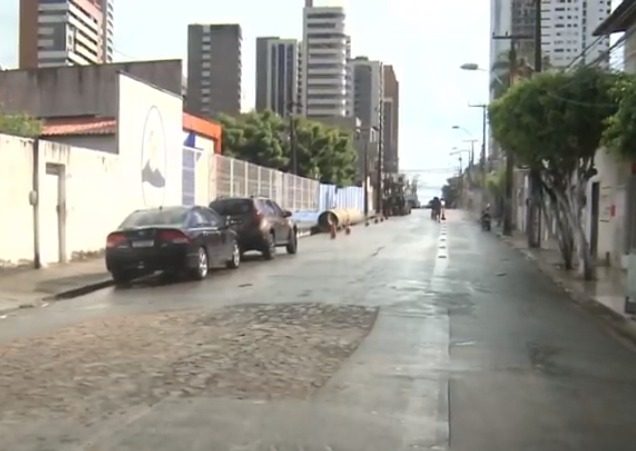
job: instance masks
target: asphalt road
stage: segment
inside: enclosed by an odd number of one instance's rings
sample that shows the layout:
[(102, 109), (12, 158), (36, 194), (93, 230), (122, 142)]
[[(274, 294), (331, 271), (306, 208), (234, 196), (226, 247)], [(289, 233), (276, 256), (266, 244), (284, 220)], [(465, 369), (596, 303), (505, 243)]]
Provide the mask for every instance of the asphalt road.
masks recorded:
[[(330, 379), (309, 396), (268, 400), (245, 397), (196, 396), (185, 398), (167, 396), (157, 402), (121, 411), (97, 424), (78, 426), (71, 421), (0, 422), (0, 449), (22, 450), (161, 451), (187, 450), (350, 451), (452, 450), (457, 451), (629, 451), (636, 447), (636, 354), (592, 317), (575, 306), (526, 259), (493, 236), (452, 213), (445, 225), (432, 223), (422, 211), (409, 217), (394, 218), (383, 224), (355, 228), (350, 236), (340, 235), (335, 241), (319, 235), (301, 241), (298, 256), (282, 255), (273, 262), (249, 261), (238, 272), (220, 271), (202, 283), (148, 284), (126, 289), (109, 289), (37, 310), (25, 311), (0, 322), (0, 378), (9, 368), (2, 348), (43, 335), (53, 337), (63, 329), (91, 322), (185, 311), (197, 316), (235, 305), (303, 303), (349, 305), (380, 308), (371, 333)], [(0, 385), (0, 396), (15, 387)]]

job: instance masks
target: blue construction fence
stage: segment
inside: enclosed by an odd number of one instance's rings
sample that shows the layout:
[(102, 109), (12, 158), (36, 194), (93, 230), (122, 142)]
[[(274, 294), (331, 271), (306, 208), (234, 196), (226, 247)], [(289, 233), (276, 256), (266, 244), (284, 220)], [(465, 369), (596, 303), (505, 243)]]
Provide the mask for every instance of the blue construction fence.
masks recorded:
[(337, 187), (336, 185), (324, 184), (319, 185), (318, 200), (318, 211), (298, 211), (294, 212), (293, 217), (298, 223), (309, 224), (313, 225), (317, 223), (317, 219), (320, 213), (335, 208), (339, 208), (356, 209), (362, 211), (364, 207), (364, 188), (352, 186), (350, 187)]

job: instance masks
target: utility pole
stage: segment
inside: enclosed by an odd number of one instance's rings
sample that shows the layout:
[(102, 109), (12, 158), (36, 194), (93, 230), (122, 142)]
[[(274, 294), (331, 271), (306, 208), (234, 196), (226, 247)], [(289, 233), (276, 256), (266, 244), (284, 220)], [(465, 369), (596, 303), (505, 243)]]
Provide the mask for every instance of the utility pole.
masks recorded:
[[(530, 189), (530, 198), (528, 203), (528, 207), (526, 220), (527, 226), (527, 231), (528, 247), (533, 248), (540, 248), (541, 244), (541, 231), (542, 227), (541, 214), (541, 204), (540, 199), (541, 193), (540, 174), (535, 168), (531, 168), (529, 173)], [(542, 70), (542, 44), (541, 35), (542, 27), (541, 0), (535, 0), (534, 58), (534, 75), (539, 74)]]
[(363, 156), (363, 169), (364, 173), (363, 186), (364, 193), (363, 200), (363, 210), (365, 219), (368, 218), (369, 212), (369, 180), (370, 176), (369, 159), (369, 143), (372, 142), (372, 131), (377, 133), (378, 128), (374, 126), (369, 127), (362, 127), (357, 129), (357, 133), (358, 139), (364, 139)]
[(470, 143), (471, 146), (469, 158), (469, 166), (472, 166), (474, 162), (474, 147), (475, 143), (479, 140), (473, 139), (463, 140), (465, 141), (463, 142)]
[(298, 175), (298, 154), (296, 134), (296, 124), (294, 115), (295, 107), (299, 106), (298, 102), (290, 101), (288, 105), (289, 125), (289, 134), (291, 157), (291, 166), (290, 164), (291, 174)]
[(482, 140), (480, 158), (480, 171), (482, 186), (482, 204), (481, 209), (483, 210), (487, 203), (487, 192), (486, 181), (487, 177), (486, 164), (486, 150), (487, 128), (487, 111), (488, 105), (484, 104), (479, 104), (475, 105), (469, 105), (469, 107), (474, 108), (482, 108)]
[[(513, 228), (513, 209), (514, 187), (514, 155), (508, 150), (506, 157), (506, 178), (504, 209), (503, 234), (507, 236), (512, 236)], [(534, 39), (534, 36), (522, 35), (493, 35), (492, 39), (497, 40), (509, 40), (511, 44), (509, 55), (509, 88), (513, 85), (518, 63), (516, 49), (516, 42), (520, 40), (525, 40)]]
[(376, 178), (376, 183), (377, 189), (375, 206), (376, 212), (379, 216), (383, 211), (383, 207), (382, 203), (383, 199), (383, 176), (384, 154), (383, 136), (384, 120), (384, 103), (382, 99), (379, 108), (378, 145), (377, 171)]

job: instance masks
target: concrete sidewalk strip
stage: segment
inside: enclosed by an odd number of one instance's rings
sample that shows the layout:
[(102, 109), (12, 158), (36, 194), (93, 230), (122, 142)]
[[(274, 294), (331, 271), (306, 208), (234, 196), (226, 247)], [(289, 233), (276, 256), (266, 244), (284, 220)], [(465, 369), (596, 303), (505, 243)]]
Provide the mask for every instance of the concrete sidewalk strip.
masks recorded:
[[(38, 270), (32, 269), (14, 269), (0, 270), (0, 316), (15, 310), (42, 306), (51, 301), (69, 299), (85, 295), (114, 285), (110, 273), (106, 270), (103, 257), (57, 265)], [(299, 225), (299, 238), (305, 238), (311, 236), (311, 227), (307, 225)]]
[(597, 267), (597, 281), (584, 281), (573, 271), (566, 271), (560, 267), (561, 259), (558, 249), (544, 249), (536, 250), (527, 248), (525, 236), (516, 238), (505, 236), (500, 232), (496, 235), (513, 248), (518, 250), (527, 258), (535, 262), (539, 270), (547, 276), (575, 302), (588, 312), (608, 323), (614, 331), (636, 343), (636, 318), (624, 313), (624, 305), (626, 289), (624, 273), (620, 269)]

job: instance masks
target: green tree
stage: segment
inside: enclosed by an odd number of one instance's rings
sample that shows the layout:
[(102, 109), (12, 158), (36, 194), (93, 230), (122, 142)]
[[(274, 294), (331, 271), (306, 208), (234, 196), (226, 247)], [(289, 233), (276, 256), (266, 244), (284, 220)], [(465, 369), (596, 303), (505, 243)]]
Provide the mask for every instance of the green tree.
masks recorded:
[(0, 133), (22, 136), (23, 137), (35, 137), (41, 134), (42, 130), (42, 122), (32, 117), (25, 115), (12, 115), (0, 113)]
[(441, 191), (442, 197), (445, 201), (446, 205), (450, 207), (454, 207), (459, 199), (460, 187), (460, 180), (459, 176), (455, 176), (448, 179), (446, 184), (442, 187)]
[(632, 75), (622, 74), (613, 87), (610, 93), (614, 102), (618, 105), (617, 111), (611, 116), (607, 120), (602, 142), (607, 148), (615, 152), (623, 158), (633, 162), (636, 158), (636, 127), (636, 76)]
[(544, 73), (523, 81), (509, 89), (504, 96), (492, 103), (489, 109), (491, 127), (495, 139), (522, 164), (537, 171), (542, 185), (543, 199), (549, 201), (548, 207), (557, 221), (559, 244), (566, 268), (572, 268), (574, 251), (578, 252), (580, 273), (588, 280), (594, 277), (594, 268), (581, 214), (586, 203), (585, 192), (589, 179), (595, 175), (594, 156), (600, 145), (607, 119), (616, 112), (617, 107), (611, 95), (613, 87), (619, 79), (617, 75), (590, 68), (582, 68), (572, 73)]
[(287, 172), (291, 171), (291, 152), (292, 148), (290, 126), (294, 131), (297, 155), (298, 175), (318, 179), (322, 182), (343, 185), (351, 183), (355, 175), (355, 164), (357, 156), (351, 136), (340, 129), (302, 118), (294, 118), (292, 123), (269, 111), (264, 112), (251, 112), (239, 117), (222, 116), (220, 120), (223, 127), (223, 154), (256, 164)]
[(288, 164), (288, 160), (286, 148), (286, 125), (282, 118), (269, 111), (263, 113), (251, 112), (236, 118), (225, 116), (220, 118), (223, 129), (223, 154), (259, 165), (277, 169), (285, 168)]

